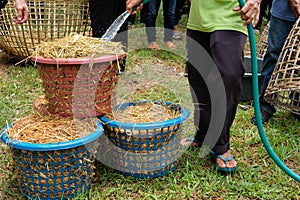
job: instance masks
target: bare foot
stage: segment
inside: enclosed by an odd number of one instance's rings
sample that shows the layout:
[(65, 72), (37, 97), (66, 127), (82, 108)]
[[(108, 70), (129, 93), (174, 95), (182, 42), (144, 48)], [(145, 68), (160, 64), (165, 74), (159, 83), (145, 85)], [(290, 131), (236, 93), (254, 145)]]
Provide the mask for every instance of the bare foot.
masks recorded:
[[(221, 168), (232, 168), (236, 166), (237, 164), (237, 162), (233, 159), (224, 163), (224, 161), (219, 158), (216, 158), (216, 162), (219, 166)], [(221, 155), (225, 158), (229, 158), (231, 156), (230, 151), (229, 149), (228, 151)]]
[(195, 142), (191, 141), (187, 139), (183, 139), (182, 141), (181, 139), (181, 145), (184, 147), (188, 147), (189, 146), (193, 147), (197, 147), (200, 145)]
[(185, 138), (181, 140), (181, 146), (184, 147), (200, 147), (199, 143), (198, 143), (195, 141), (193, 136), (192, 136)]
[(165, 43), (166, 47), (172, 50), (176, 50), (176, 45), (174, 45), (174, 43), (169, 41)]
[(159, 46), (156, 42), (152, 42), (149, 44), (149, 48), (156, 51), (160, 51), (161, 50)]

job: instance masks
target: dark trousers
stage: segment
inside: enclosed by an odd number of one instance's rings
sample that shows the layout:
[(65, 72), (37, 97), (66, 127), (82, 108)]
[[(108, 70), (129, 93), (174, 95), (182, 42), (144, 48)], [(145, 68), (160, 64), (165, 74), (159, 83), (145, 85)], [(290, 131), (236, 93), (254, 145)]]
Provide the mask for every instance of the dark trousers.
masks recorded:
[(268, 44), (266, 53), (264, 56), (262, 65), (262, 69), (261, 73), (264, 78), (259, 98), (261, 110), (265, 111), (272, 115), (276, 112), (276, 109), (274, 105), (266, 101), (264, 98), (265, 93), (270, 80), (277, 62), (282, 49), (287, 38), (295, 22), (286, 21), (273, 16), (271, 16), (270, 22), (270, 26), (268, 32)]
[(164, 42), (167, 42), (172, 41), (172, 37), (174, 32), (175, 18), (175, 12), (176, 0), (152, 0), (151, 0), (148, 4), (144, 5), (143, 11), (144, 9), (143, 19), (144, 23), (145, 21), (147, 38), (149, 43), (157, 41), (156, 40), (156, 22), (161, 2), (162, 1), (163, 3), (164, 28)]
[(263, 21), (263, 18), (266, 17), (267, 21), (269, 21), (271, 16), (270, 12), (272, 5), (272, 0), (264, 0), (262, 1), (261, 2), (260, 7), (260, 11), (259, 20), (255, 28), (256, 29), (260, 29)]
[[(126, 0), (89, 0), (90, 18), (91, 19), (92, 35), (94, 37), (101, 38), (102, 36), (118, 16), (122, 14), (126, 9)], [(128, 45), (128, 25), (126, 21), (121, 27), (113, 41), (120, 42), (122, 43), (125, 48), (125, 51), (127, 51)], [(120, 61), (120, 70), (122, 73), (125, 69), (126, 57)]]
[[(126, 0), (89, 0), (90, 17), (91, 21), (92, 33), (93, 37), (97, 37), (100, 38), (106, 31), (118, 16), (123, 13), (126, 9)], [(126, 48), (128, 45), (128, 41), (127, 28), (128, 30), (127, 22), (125, 22), (120, 29), (116, 37), (113, 41), (117, 41), (122, 42), (122, 43)]]
[(209, 66), (201, 65), (201, 61), (199, 62), (201, 66), (193, 66), (190, 61), (197, 59), (201, 59), (201, 55), (193, 47), (193, 43), (197, 43), (201, 45), (212, 59), (218, 69), (217, 73), (220, 73), (221, 79), (217, 81), (223, 82), (225, 90), (224, 95), (226, 95), (224, 104), (226, 115), (224, 120), (224, 124), (222, 124), (221, 133), (215, 134), (220, 137), (215, 139), (216, 143), (211, 145), (211, 147), (216, 154), (224, 154), (230, 147), (230, 128), (234, 120), (241, 92), (242, 79), (244, 72), (243, 62), (244, 56), (243, 52), (246, 39), (246, 35), (236, 31), (217, 31), (210, 33), (201, 32), (187, 29), (187, 50), (188, 60), (187, 64), (188, 74), (188, 78), (195, 107), (194, 116), (194, 122), (197, 129), (195, 136), (195, 140), (201, 144), (204, 142), (205, 137), (215, 137), (212, 135), (207, 135), (207, 132), (210, 125), (216, 122), (210, 123), (212, 111), (211, 97), (206, 82), (214, 84), (214, 82), (210, 80), (210, 77), (203, 77), (199, 72), (198, 67), (211, 67)]
[(182, 12), (181, 14), (181, 9), (182, 9), (184, 4), (186, 0), (176, 0), (175, 15), (175, 25), (178, 25), (181, 18)]
[(181, 20), (182, 15), (185, 14), (189, 14), (190, 6), (189, 0), (176, 0), (175, 15), (175, 25), (178, 25), (180, 20)]

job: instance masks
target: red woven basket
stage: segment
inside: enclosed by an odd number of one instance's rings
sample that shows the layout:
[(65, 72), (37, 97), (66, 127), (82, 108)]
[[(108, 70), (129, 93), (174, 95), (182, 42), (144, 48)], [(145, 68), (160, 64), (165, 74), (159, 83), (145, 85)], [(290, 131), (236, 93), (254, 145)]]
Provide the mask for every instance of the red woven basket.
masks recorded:
[(45, 93), (45, 98), (48, 102), (47, 111), (52, 114), (58, 114), (64, 117), (74, 116), (80, 118), (96, 116), (100, 116), (111, 112), (112, 108), (112, 97), (113, 91), (118, 81), (119, 76), (119, 63), (125, 55), (108, 55), (95, 58), (61, 58), (53, 59), (33, 56), (32, 60), (40, 67), (39, 71), (42, 80)]

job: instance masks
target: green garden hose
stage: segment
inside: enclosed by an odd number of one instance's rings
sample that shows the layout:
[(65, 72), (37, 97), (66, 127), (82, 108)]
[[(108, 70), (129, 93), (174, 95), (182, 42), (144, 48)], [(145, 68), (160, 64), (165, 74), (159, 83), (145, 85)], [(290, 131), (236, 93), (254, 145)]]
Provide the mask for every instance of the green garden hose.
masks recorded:
[[(252, 77), (253, 94), (254, 106), (255, 116), (256, 118), (256, 122), (260, 136), (265, 148), (266, 149), (268, 153), (278, 166), (287, 174), (298, 182), (300, 182), (300, 176), (293, 171), (285, 165), (282, 161), (277, 155), (272, 148), (265, 134), (262, 122), (260, 110), (259, 99), (258, 78), (258, 72), (256, 48), (256, 41), (253, 27), (251, 22), (247, 27), (248, 28), (249, 42), (250, 40), (251, 55)], [(245, 1), (243, 0), (238, 0), (242, 8), (245, 4)]]

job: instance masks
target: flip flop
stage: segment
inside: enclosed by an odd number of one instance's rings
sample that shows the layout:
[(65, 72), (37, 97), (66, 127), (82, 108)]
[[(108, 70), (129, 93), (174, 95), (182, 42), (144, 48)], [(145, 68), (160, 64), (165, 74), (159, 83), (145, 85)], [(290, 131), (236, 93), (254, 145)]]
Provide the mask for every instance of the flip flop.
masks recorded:
[(232, 155), (227, 158), (226, 158), (221, 155), (214, 154), (216, 153), (212, 151), (211, 150), (210, 155), (214, 163), (214, 165), (219, 172), (228, 173), (232, 173), (236, 171), (236, 166), (231, 168), (225, 167), (226, 168), (220, 167), (216, 161), (217, 158), (221, 159), (224, 163), (225, 164), (227, 164), (225, 163), (234, 159), (234, 155), (233, 157)]
[[(200, 147), (202, 146), (199, 142), (194, 139), (194, 136), (191, 136), (186, 138), (182, 140), (181, 139), (181, 144), (183, 147), (187, 147), (187, 149), (201, 148)], [(186, 143), (190, 144), (194, 142), (195, 143), (197, 144), (193, 146), (189, 145), (189, 146), (185, 144), (182, 143)]]
[(174, 32), (174, 33), (172, 37), (174, 40), (182, 40), (183, 39), (181, 34), (179, 32), (175, 31)]

